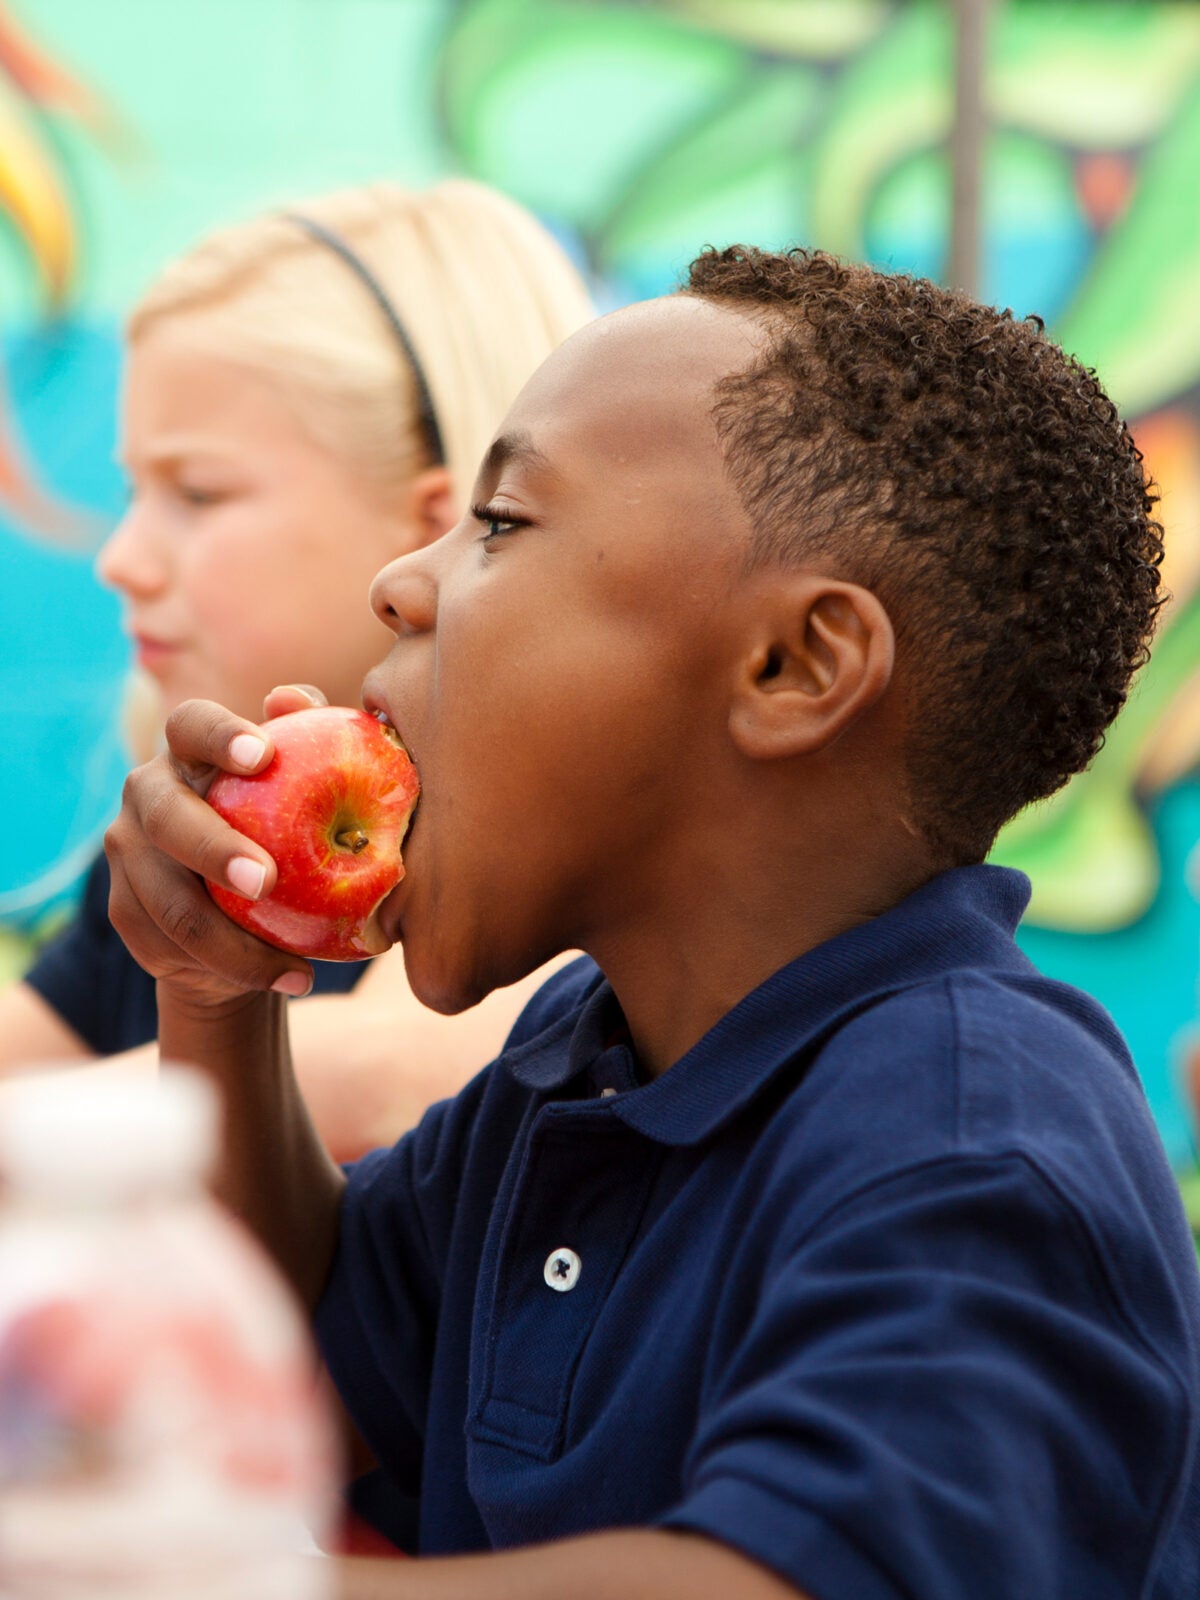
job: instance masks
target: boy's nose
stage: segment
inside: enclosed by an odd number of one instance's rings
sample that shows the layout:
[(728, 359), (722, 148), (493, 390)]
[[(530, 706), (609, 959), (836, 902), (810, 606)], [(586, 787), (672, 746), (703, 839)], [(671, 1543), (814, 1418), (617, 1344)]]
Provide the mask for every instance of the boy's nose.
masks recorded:
[(428, 550), (418, 550), (392, 561), (375, 576), (370, 591), (370, 603), (376, 616), (398, 636), (432, 631), (436, 623), (437, 601), (437, 586), (429, 567)]
[(136, 504), (129, 509), (100, 549), (95, 562), (95, 570), (100, 581), (135, 598), (148, 598), (158, 593), (165, 587), (167, 576), (165, 564), (155, 552), (154, 543), (145, 536)]

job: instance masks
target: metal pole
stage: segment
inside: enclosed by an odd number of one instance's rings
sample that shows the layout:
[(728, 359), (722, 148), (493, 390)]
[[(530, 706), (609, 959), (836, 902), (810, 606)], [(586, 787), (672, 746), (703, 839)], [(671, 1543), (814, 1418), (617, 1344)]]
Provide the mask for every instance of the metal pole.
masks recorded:
[(979, 294), (981, 239), (981, 181), (986, 128), (985, 89), (988, 14), (991, 0), (953, 0), (955, 39), (954, 118), (950, 138), (952, 178), (951, 229), (946, 275), (947, 285), (973, 296)]

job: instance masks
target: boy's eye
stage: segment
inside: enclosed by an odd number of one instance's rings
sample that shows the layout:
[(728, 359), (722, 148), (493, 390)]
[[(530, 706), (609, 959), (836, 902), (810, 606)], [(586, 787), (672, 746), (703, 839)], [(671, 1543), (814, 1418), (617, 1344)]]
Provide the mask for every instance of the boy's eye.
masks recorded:
[(483, 544), (510, 534), (526, 524), (526, 519), (504, 514), (501, 509), (493, 506), (480, 505), (471, 507), (471, 516), (485, 527), (485, 533), (481, 536)]

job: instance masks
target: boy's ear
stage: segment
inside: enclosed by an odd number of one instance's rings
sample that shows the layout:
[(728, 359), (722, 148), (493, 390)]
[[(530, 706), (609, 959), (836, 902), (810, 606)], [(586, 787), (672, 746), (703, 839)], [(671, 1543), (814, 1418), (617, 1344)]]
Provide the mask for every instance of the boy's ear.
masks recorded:
[(752, 613), (753, 636), (743, 655), (730, 714), (730, 732), (739, 751), (755, 760), (814, 754), (832, 744), (856, 718), (880, 699), (892, 679), (895, 642), (891, 619), (876, 596), (861, 586), (817, 574), (773, 572), (760, 583)]
[(433, 542), (454, 527), (458, 520), (458, 511), (453, 490), (451, 475), (447, 467), (439, 465), (425, 469), (417, 474), (404, 492), (403, 514), (414, 536), (411, 548), (421, 548)]

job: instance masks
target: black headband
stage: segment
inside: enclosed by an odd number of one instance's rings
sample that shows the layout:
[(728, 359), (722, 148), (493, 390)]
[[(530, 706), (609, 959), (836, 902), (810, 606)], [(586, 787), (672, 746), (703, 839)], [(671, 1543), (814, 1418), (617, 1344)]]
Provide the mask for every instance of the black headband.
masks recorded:
[(337, 234), (316, 220), (298, 213), (283, 213), (285, 219), (295, 224), (342, 259), (366, 288), (387, 320), (404, 353), (412, 374), (416, 391), (419, 419), (432, 457), (437, 464), (445, 464), (446, 457), (440, 428), (425, 374), (410, 338), (394, 306), (377, 279), (357, 253)]

